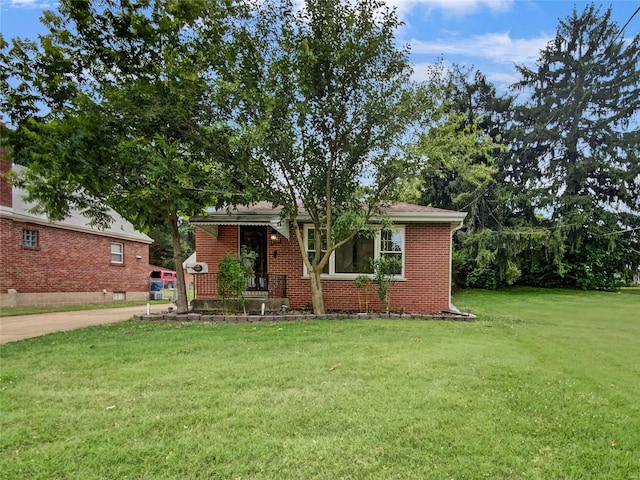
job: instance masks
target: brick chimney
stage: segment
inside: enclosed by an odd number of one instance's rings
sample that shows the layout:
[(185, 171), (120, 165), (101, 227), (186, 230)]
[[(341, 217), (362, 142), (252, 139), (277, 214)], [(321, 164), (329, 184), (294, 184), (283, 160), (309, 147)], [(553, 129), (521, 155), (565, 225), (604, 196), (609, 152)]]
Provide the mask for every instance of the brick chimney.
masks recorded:
[(0, 146), (0, 206), (12, 207), (12, 186), (7, 181), (6, 177), (12, 166), (11, 160), (8, 157), (8, 150)]

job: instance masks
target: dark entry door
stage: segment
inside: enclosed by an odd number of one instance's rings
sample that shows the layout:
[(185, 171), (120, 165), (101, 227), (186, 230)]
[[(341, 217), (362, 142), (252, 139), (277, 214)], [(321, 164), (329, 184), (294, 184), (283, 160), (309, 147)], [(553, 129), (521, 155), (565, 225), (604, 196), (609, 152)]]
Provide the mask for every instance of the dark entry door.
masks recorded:
[(254, 291), (268, 291), (267, 278), (267, 226), (240, 226), (240, 247), (245, 246), (249, 252), (256, 252), (257, 256), (254, 266), (253, 273), (250, 277), (247, 284), (247, 290)]

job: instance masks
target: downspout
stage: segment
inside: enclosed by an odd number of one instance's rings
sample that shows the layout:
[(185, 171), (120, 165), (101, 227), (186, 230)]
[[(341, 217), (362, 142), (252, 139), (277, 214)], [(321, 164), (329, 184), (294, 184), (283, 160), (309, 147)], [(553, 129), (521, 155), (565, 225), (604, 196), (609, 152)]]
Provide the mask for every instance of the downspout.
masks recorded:
[(455, 232), (463, 227), (463, 221), (461, 220), (458, 225), (451, 229), (450, 238), (449, 268), (449, 310), (454, 313), (461, 313), (457, 307), (451, 303), (452, 290), (452, 264), (453, 242), (453, 235)]

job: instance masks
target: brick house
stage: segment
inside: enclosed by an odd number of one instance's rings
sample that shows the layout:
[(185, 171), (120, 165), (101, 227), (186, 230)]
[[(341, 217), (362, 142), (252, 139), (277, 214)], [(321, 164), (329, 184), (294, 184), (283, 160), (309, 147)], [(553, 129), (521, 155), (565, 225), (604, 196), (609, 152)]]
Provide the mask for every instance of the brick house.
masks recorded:
[(8, 184), (5, 176), (11, 168), (11, 163), (2, 157), (0, 183), (0, 307), (5, 307), (107, 302), (117, 300), (145, 300), (149, 298), (149, 244), (153, 242), (149, 237), (135, 230), (133, 226), (116, 213), (112, 211), (114, 221), (109, 228), (102, 230), (89, 226), (88, 219), (76, 212), (61, 222), (50, 222), (45, 216), (29, 213), (31, 206), (22, 199), (25, 192)]
[[(372, 273), (370, 261), (382, 255), (394, 256), (400, 260), (402, 266), (396, 278), (397, 282), (392, 289), (390, 305), (392, 310), (410, 313), (430, 313), (450, 310), (451, 274), (451, 244), (452, 232), (461, 226), (466, 213), (401, 203), (387, 208), (384, 214), (393, 224), (392, 230), (380, 230), (374, 237), (358, 236), (334, 253), (322, 279), (324, 302), (326, 310), (349, 311), (362, 310), (363, 292), (355, 288), (354, 279), (362, 273)], [(196, 275), (196, 298), (216, 297), (215, 276), (218, 264), (227, 252), (238, 255), (242, 244), (258, 254), (253, 276), (248, 283), (248, 294), (261, 295), (265, 298), (285, 296), (293, 310), (311, 306), (310, 281), (302, 259), (298, 243), (287, 222), (282, 223), (278, 209), (272, 208), (269, 203), (262, 202), (248, 207), (240, 207), (231, 211), (212, 211), (206, 215), (191, 218), (190, 222), (196, 227), (196, 252), (198, 261), (207, 264), (209, 274)], [(312, 226), (301, 221), (307, 253), (314, 251)], [(368, 309), (382, 311), (383, 307), (372, 285)]]

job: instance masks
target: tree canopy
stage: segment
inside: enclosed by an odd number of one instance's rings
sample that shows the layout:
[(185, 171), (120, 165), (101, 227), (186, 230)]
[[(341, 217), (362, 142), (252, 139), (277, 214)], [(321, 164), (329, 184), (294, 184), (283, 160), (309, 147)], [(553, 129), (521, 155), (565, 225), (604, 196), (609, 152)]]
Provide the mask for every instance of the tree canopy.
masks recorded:
[[(640, 222), (640, 170), (637, 116), (640, 109), (640, 34), (629, 40), (611, 18), (611, 9), (603, 11), (590, 4), (581, 13), (574, 9), (573, 14), (559, 23), (556, 37), (540, 53), (536, 68), (517, 67), (522, 79), (513, 86), (523, 102), (514, 97), (496, 98), (481, 76), (460, 75), (455, 79), (448, 101), (459, 118), (472, 117), (480, 130), (509, 147), (494, 156), (495, 174), (487, 183), (472, 182), (477, 178), (470, 170), (449, 171), (449, 179), (439, 170), (427, 172), (422, 200), (441, 206), (454, 206), (455, 195), (474, 191), (473, 185), (487, 185), (464, 207), (470, 212), (465, 228), (458, 233), (455, 269), (459, 283), (469, 286), (496, 287), (514, 283), (592, 288), (611, 288), (633, 277), (640, 264), (638, 229)], [(427, 137), (442, 136), (439, 124)], [(461, 125), (448, 125), (453, 131), (464, 132)], [(428, 149), (438, 145), (432, 137)], [(450, 145), (463, 146), (462, 141), (452, 141)]]
[(182, 271), (182, 255), (178, 228), (179, 216), (196, 214), (205, 206), (228, 201), (236, 187), (226, 173), (227, 166), (238, 158), (232, 144), (233, 131), (229, 123), (229, 103), (218, 77), (225, 67), (226, 33), (234, 13), (225, 1), (151, 0), (108, 0), (99, 4), (62, 0), (57, 13), (45, 12), (43, 21), (50, 31), (37, 42), (14, 39), (10, 48), (5, 44), (2, 53), (2, 65), (7, 74), (2, 83), (2, 107), (17, 127), (12, 138), (13, 160), (30, 167), (22, 181), (34, 201), (54, 219), (66, 216), (71, 205), (81, 209), (97, 226), (109, 223), (105, 208), (109, 205), (143, 231), (165, 224), (172, 233), (175, 268), (178, 272), (178, 311), (187, 311), (187, 300)]
[(535, 159), (530, 171), (532, 198), (538, 211), (553, 222), (553, 228), (561, 229), (565, 238), (565, 277), (572, 285), (588, 288), (614, 286), (618, 275), (623, 275), (640, 265), (636, 227), (640, 226), (640, 167), (637, 117), (640, 107), (640, 34), (629, 40), (625, 39), (618, 25), (611, 20), (611, 8), (603, 12), (597, 6), (589, 5), (580, 13), (574, 8), (573, 14), (559, 23), (556, 36), (541, 53), (536, 70), (518, 67), (523, 79), (515, 86), (531, 96), (529, 102), (516, 112), (518, 140), (513, 154), (525, 159)]
[[(396, 47), (394, 35), (399, 23), (395, 13), (378, 0), (362, 0), (352, 3), (335, 0), (307, 0), (301, 10), (295, 10), (293, 2), (266, 1), (260, 5), (259, 15), (239, 28), (238, 36), (248, 39), (238, 56), (240, 78), (236, 79), (244, 94), (239, 105), (240, 122), (248, 125), (246, 132), (253, 162), (246, 174), (251, 190), (258, 198), (283, 207), (283, 215), (291, 222), (310, 276), (314, 310), (319, 313), (324, 311), (320, 276), (334, 250), (354, 237), (380, 209), (382, 205), (398, 196), (403, 179), (414, 172), (415, 165), (404, 149), (420, 110), (415, 103), (415, 89), (410, 79), (411, 70), (407, 50)], [(300, 222), (302, 218), (313, 225), (313, 245), (323, 245), (311, 257), (307, 256)]]
[[(37, 41), (14, 39), (9, 46), (0, 35), (0, 105), (14, 127), (10, 140), (14, 160), (29, 167), (20, 184), (51, 218), (63, 218), (73, 205), (99, 226), (109, 223), (106, 207), (112, 207), (143, 230), (163, 228), (171, 232), (174, 265), (178, 273), (178, 310), (187, 310), (178, 225), (181, 217), (198, 213), (205, 207), (266, 201), (282, 207), (283, 219), (290, 221), (309, 275), (315, 312), (324, 312), (321, 277), (334, 251), (360, 234), (372, 234), (371, 222), (389, 202), (418, 194), (422, 203), (469, 212), (464, 228), (456, 235), (455, 269), (460, 285), (496, 287), (516, 282), (588, 288), (609, 288), (629, 278), (640, 267), (640, 177), (638, 117), (640, 106), (640, 34), (628, 39), (607, 11), (591, 5), (559, 22), (555, 38), (541, 52), (535, 68), (518, 66), (519, 79), (510, 95), (499, 95), (482, 73), (457, 67), (437, 71), (425, 85), (412, 82), (408, 48), (397, 46), (398, 15), (381, 0), (307, 0), (301, 5), (293, 0), (108, 0), (98, 3), (61, 0), (57, 13), (47, 11), (42, 18), (49, 32)], [(309, 237), (305, 239), (303, 223), (310, 224)]]

